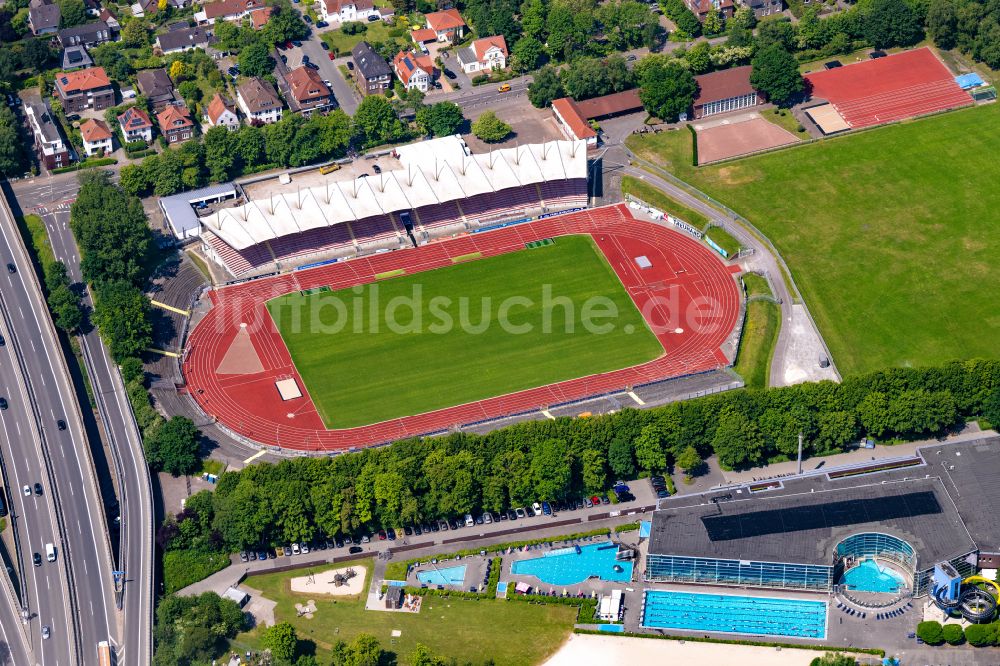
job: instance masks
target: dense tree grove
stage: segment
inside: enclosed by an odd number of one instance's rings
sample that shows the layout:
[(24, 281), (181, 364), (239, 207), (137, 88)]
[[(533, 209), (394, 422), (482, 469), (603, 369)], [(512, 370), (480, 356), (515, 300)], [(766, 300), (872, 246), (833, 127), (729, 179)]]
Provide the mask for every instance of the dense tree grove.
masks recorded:
[(394, 526), (489, 510), (500, 510), (542, 499), (559, 500), (602, 489), (614, 478), (633, 478), (636, 473), (660, 472), (674, 465), (687, 469), (696, 468), (700, 459), (715, 453), (726, 468), (745, 467), (794, 456), (799, 431), (805, 435), (806, 454), (837, 453), (866, 435), (888, 438), (913, 438), (931, 435), (958, 424), (964, 417), (981, 414), (1000, 394), (1000, 361), (973, 360), (929, 368), (899, 368), (845, 379), (844, 383), (821, 382), (774, 389), (735, 391), (643, 411), (630, 409), (590, 419), (561, 419), (522, 423), (484, 435), (456, 434), (445, 437), (400, 441), (392, 445), (334, 457), (298, 458), (222, 474), (214, 494), (207, 491), (191, 497), (183, 514), (163, 525), (157, 539), (165, 549), (205, 548), (214, 543), (233, 549), (263, 543), (306, 542), (318, 536), (367, 533), (381, 526)]
[(159, 666), (193, 666), (197, 664), (207, 664), (222, 656), (228, 645), (227, 640), (235, 637), (237, 633), (246, 627), (242, 610), (234, 601), (220, 598), (215, 592), (208, 592), (196, 597), (169, 596), (161, 600), (156, 611), (156, 623), (154, 632), (155, 648), (154, 665)]

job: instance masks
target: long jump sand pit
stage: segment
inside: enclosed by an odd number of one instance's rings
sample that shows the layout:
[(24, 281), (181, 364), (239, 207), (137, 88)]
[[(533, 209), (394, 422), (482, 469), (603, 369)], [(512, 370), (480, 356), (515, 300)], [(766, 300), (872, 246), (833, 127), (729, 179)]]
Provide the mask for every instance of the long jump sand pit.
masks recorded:
[(778, 649), (766, 647), (690, 642), (651, 638), (647, 639), (630, 637), (572, 634), (569, 639), (543, 666), (576, 666), (583, 664), (697, 664), (708, 666), (726, 666), (739, 663), (743, 666), (807, 666), (815, 657), (820, 656), (816, 651), (787, 648)]
[[(362, 566), (354, 566), (326, 570), (305, 576), (295, 577), (290, 580), (291, 591), (295, 593), (308, 594), (316, 594), (334, 596), (354, 596), (362, 594), (367, 570)], [(347, 576), (350, 569), (356, 574), (350, 577), (341, 585), (337, 585), (336, 580), (338, 575)]]
[(698, 153), (699, 165), (748, 154), (768, 149), (796, 143), (800, 140), (793, 134), (757, 116), (752, 118), (731, 123), (717, 125), (703, 129), (697, 129)]

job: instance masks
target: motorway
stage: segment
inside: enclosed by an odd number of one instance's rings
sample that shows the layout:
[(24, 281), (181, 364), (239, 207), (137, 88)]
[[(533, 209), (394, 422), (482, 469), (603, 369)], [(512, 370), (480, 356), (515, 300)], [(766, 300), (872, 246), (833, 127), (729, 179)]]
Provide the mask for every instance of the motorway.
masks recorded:
[[(30, 260), (23, 248), (6, 199), (0, 207), (0, 259), (16, 266), (16, 273), (3, 270), (3, 302), (9, 339), (4, 349), (7, 389), (13, 398), (4, 420), (7, 447), (5, 451), (13, 492), (18, 495), (13, 508), (19, 515), (20, 550), (28, 602), (40, 623), (50, 625), (53, 638), (44, 642), (32, 631), (37, 657), (45, 665), (81, 663), (99, 641), (117, 635), (110, 556), (104, 514), (94, 475), (92, 462), (76, 396)], [(45, 562), (37, 569), (30, 564), (33, 552), (44, 553), (46, 542), (56, 544), (57, 564)], [(24, 484), (42, 483), (43, 496), (23, 497), (19, 490)], [(20, 368), (25, 382), (16, 390), (9, 372)], [(66, 431), (56, 428), (59, 419), (66, 421)]]

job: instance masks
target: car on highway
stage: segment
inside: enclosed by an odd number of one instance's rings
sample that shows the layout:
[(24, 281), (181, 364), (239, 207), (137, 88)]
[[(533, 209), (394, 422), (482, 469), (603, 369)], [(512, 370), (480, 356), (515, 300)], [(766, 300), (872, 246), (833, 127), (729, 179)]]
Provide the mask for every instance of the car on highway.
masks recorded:
[(48, 625), (43, 625), (41, 631), (41, 637), (45, 640), (49, 639), (51, 634), (50, 629)]
[(22, 494), (26, 497), (30, 497), (31, 495), (31, 489), (29, 485), (25, 484), (22, 489)]
[(57, 427), (59, 431), (64, 431), (67, 429), (67, 425), (65, 421), (65, 420), (60, 419), (58, 420), (57, 421)]
[(36, 552), (35, 552), (32, 559), (35, 567), (40, 567), (42, 563), (42, 559), (40, 554)]
[(42, 495), (42, 486), (41, 484), (36, 482), (33, 487), (34, 493), (37, 497)]
[(7, 509), (2, 488), (0, 488), (0, 517), (3, 517), (7, 515)]
[(4, 397), (0, 397), (0, 410), (7, 410), (8, 408), (8, 403), (7, 401)]
[(0, 336), (0, 347), (6, 346), (5, 345), (5, 339), (3, 335), (1, 333)]
[(12, 263), (8, 263), (7, 266), (8, 273), (12, 274), (16, 273), (17, 270), (15, 264)]
[(497, 90), (501, 93), (510, 92), (511, 88), (510, 84), (506, 83), (500, 85)]

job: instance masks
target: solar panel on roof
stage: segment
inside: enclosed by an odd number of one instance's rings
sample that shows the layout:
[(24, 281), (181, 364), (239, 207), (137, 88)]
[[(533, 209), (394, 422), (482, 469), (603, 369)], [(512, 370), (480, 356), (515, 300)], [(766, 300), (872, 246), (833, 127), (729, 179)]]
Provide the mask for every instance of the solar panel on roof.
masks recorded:
[(933, 492), (924, 491), (886, 497), (858, 499), (846, 501), (830, 502), (792, 508), (757, 511), (732, 515), (717, 515), (702, 517), (701, 520), (710, 540), (714, 542), (768, 535), (789, 533), (904, 518), (942, 513), (942, 509)]
[(66, 77), (61, 77), (61, 82), (63, 85), (67, 85), (68, 83), (68, 78)]

